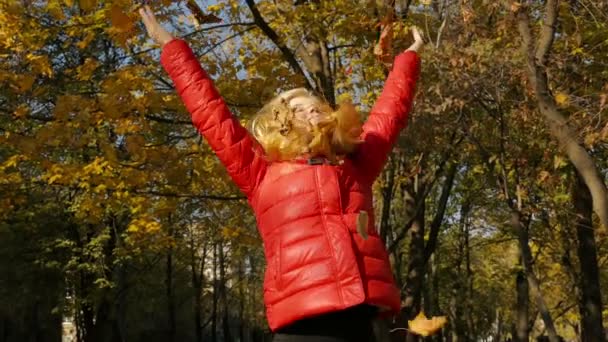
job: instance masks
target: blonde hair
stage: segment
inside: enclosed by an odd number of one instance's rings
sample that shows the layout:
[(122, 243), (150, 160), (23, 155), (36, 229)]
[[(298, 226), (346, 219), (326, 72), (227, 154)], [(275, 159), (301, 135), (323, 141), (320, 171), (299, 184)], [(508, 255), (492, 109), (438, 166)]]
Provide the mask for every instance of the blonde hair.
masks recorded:
[[(338, 109), (334, 110), (327, 102), (323, 101), (304, 88), (297, 88), (282, 93), (275, 97), (262, 107), (251, 121), (250, 126), (251, 133), (263, 148), (268, 159), (272, 161), (282, 161), (289, 160), (306, 155), (312, 157), (324, 156), (333, 162), (340, 156), (350, 153), (361, 142), (360, 138), (362, 125), (358, 113), (350, 101), (342, 102)], [(319, 122), (315, 124), (298, 120), (288, 102), (297, 97), (304, 97), (309, 99), (314, 103), (318, 110), (325, 114), (324, 118)]]

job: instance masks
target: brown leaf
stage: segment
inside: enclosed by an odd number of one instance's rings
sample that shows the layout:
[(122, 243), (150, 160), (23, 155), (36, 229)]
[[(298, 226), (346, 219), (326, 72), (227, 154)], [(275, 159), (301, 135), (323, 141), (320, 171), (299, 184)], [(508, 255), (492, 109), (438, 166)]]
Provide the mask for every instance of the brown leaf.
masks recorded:
[(212, 23), (217, 23), (222, 22), (222, 19), (218, 17), (213, 14), (205, 14), (196, 3), (194, 0), (188, 0), (186, 4), (187, 8), (192, 12), (198, 23), (194, 23), (197, 25)]
[(360, 211), (357, 217), (357, 231), (361, 237), (365, 240), (366, 240), (368, 236), (367, 232), (368, 222), (368, 215), (366, 211)]

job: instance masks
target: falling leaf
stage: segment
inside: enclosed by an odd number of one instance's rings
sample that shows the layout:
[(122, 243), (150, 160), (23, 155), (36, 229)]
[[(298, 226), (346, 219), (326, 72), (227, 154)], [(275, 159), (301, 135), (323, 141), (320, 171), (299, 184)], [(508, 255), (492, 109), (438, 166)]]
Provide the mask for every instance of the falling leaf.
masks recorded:
[(213, 14), (205, 14), (196, 3), (196, 1), (192, 0), (188, 0), (186, 4), (187, 8), (193, 13), (194, 17), (194, 23), (197, 27), (203, 24), (212, 23), (218, 23), (222, 21), (222, 19)]
[(122, 9), (119, 6), (113, 5), (110, 10), (110, 18), (112, 26), (119, 30), (123, 32), (129, 31), (133, 28), (133, 23), (127, 14), (124, 13)]
[(558, 92), (555, 97), (555, 100), (558, 105), (564, 107), (562, 106), (567, 106), (569, 102), (569, 97), (567, 94), (560, 92)]
[(408, 321), (408, 330), (413, 333), (425, 337), (431, 335), (435, 333), (439, 330), (447, 323), (447, 319), (445, 316), (433, 317), (430, 319), (427, 318), (422, 311), (413, 319)]
[(365, 240), (368, 236), (367, 232), (368, 220), (368, 215), (366, 211), (360, 211), (357, 218), (357, 231), (361, 237)]

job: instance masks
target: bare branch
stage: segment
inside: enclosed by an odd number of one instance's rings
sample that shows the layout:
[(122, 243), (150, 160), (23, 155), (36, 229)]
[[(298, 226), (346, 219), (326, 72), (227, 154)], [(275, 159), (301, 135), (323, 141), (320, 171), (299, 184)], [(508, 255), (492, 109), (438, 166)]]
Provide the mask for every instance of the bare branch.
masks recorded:
[(429, 237), (424, 249), (424, 263), (427, 263), (434, 252), (436, 248), (438, 238), (439, 230), (443, 221), (444, 216), (448, 201), (457, 171), (458, 164), (454, 163), (450, 167), (447, 173), (446, 179), (443, 185), (441, 194), (439, 200), (437, 209), (429, 230)]
[(254, 27), (251, 27), (239, 32), (238, 32), (223, 39), (211, 46), (201, 53), (196, 56), (200, 57), (205, 55), (213, 50), (217, 47), (226, 42), (227, 41), (242, 35), (243, 34), (254, 29)]
[(255, 23), (266, 35), (277, 47), (282, 53), (284, 57), (294, 71), (302, 76), (306, 81), (310, 89), (315, 89), (313, 85), (310, 82), (304, 71), (299, 64), (294, 54), (281, 40), (277, 33), (265, 22), (253, 0), (245, 0), (254, 18)]
[(235, 201), (239, 201), (247, 198), (243, 196), (235, 196), (213, 195), (207, 195), (187, 194), (173, 193), (149, 190), (147, 191), (136, 191), (137, 194), (141, 194), (159, 196), (163, 197), (184, 198), (208, 199), (212, 200)]
[(147, 114), (145, 117), (146, 119), (157, 122), (172, 124), (188, 125), (192, 125), (192, 124), (191, 120), (184, 120), (165, 118)]
[[(253, 22), (237, 22), (235, 23), (230, 23), (211, 26), (208, 26), (183, 35), (181, 38), (184, 39), (202, 32), (210, 31), (215, 29), (228, 27), (239, 26), (252, 26), (256, 24)], [(160, 47), (156, 46), (154, 47), (132, 53), (121, 58), (121, 59), (125, 59), (136, 55), (143, 54), (157, 49)]]

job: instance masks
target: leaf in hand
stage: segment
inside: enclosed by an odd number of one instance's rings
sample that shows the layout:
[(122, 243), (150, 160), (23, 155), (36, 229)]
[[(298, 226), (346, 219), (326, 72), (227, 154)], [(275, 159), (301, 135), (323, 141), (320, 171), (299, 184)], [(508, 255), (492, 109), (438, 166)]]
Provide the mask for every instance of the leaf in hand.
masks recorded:
[(218, 23), (222, 21), (222, 19), (218, 17), (213, 14), (205, 14), (196, 3), (196, 0), (188, 0), (186, 3), (187, 8), (191, 11), (195, 19), (195, 26), (198, 26), (202, 24), (214, 23)]
[(368, 236), (367, 232), (368, 222), (368, 215), (366, 211), (360, 211), (358, 216), (357, 219), (357, 230), (359, 235), (365, 240), (366, 240)]
[(424, 337), (429, 336), (435, 333), (443, 327), (447, 323), (447, 319), (445, 316), (433, 317), (430, 319), (426, 317), (422, 311), (413, 319), (408, 321), (408, 330), (413, 333)]
[(392, 21), (384, 25), (379, 39), (377, 43), (374, 48), (374, 54), (378, 60), (385, 64), (391, 62), (392, 58), (392, 48), (393, 28)]

